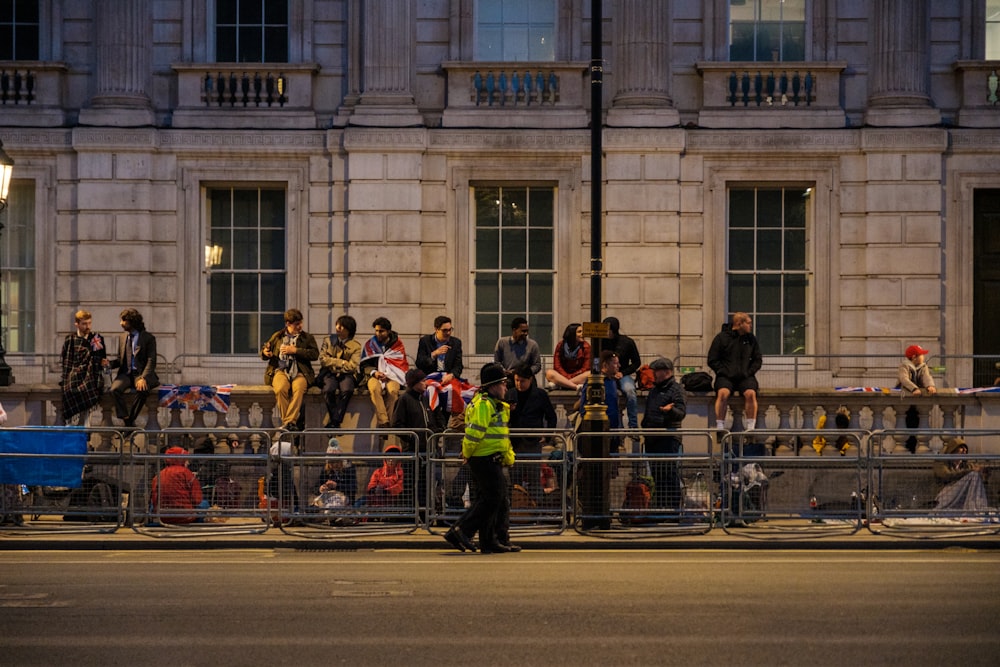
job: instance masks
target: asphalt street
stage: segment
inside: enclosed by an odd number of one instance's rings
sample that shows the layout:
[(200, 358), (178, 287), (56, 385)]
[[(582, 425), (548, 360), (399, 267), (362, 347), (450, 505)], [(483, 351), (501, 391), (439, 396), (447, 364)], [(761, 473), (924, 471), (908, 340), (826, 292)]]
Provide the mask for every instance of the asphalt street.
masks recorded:
[(5, 665), (332, 665), (727, 665), (995, 665), (1000, 663), (1000, 552), (958, 548), (928, 551), (690, 550), (532, 550), (519, 554), (477, 555), (441, 550), (303, 550), (278, 548), (246, 550), (0, 551), (0, 642)]

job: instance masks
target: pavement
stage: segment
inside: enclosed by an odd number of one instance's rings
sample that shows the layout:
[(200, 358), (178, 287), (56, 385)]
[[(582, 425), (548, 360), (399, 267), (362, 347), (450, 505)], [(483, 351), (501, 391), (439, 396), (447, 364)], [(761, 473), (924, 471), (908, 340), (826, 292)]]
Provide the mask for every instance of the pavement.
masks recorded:
[[(972, 525), (949, 529), (900, 526), (888, 530), (878, 525), (873, 527), (876, 533), (866, 527), (852, 532), (853, 526), (823, 526), (802, 522), (764, 522), (743, 528), (713, 528), (707, 532), (692, 534), (677, 526), (625, 528), (583, 534), (571, 527), (561, 531), (530, 527), (514, 528), (511, 540), (526, 550), (584, 550), (634, 549), (667, 550), (755, 550), (770, 549), (793, 550), (915, 550), (960, 549), (983, 550), (1000, 549), (1000, 525), (983, 526), (980, 535)], [(97, 532), (101, 527), (40, 521), (25, 527), (3, 526), (0, 530), (0, 550), (140, 550), (277, 549), (339, 551), (418, 549), (448, 551), (453, 550), (442, 537), (444, 529), (400, 529), (395, 533), (391, 527), (381, 526), (367, 530), (333, 528), (325, 529), (286, 527), (265, 529), (259, 524), (210, 524), (182, 527), (134, 529), (122, 526), (113, 532)]]

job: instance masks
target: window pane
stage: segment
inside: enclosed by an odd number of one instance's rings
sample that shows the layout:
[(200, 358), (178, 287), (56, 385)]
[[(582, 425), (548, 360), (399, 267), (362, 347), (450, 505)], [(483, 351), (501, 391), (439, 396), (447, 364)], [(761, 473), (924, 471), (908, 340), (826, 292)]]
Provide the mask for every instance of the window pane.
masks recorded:
[(551, 228), (545, 228), (541, 229), (530, 229), (528, 235), (528, 249), (529, 257), (528, 268), (532, 270), (548, 270), (553, 268), (553, 259), (552, 255), (553, 241), (553, 232)]
[(786, 62), (805, 61), (805, 23), (800, 23), (794, 24), (785, 23), (782, 28), (782, 47), (781, 60)]
[(475, 284), (477, 311), (495, 313), (499, 311), (499, 282), (498, 275), (490, 273), (488, 274), (477, 274)]
[(785, 245), (784, 266), (785, 270), (796, 270), (801, 271), (805, 270), (805, 232), (798, 230), (790, 230), (785, 233), (784, 238)]
[(263, 29), (257, 26), (251, 27), (241, 26), (238, 30), (238, 50), (239, 62), (262, 62), (262, 37)]
[(237, 21), (237, 0), (216, 0), (216, 21), (220, 24), (235, 24)]
[(781, 190), (762, 190), (757, 191), (757, 226), (778, 227), (782, 226), (782, 202), (783, 198)]
[(264, 9), (265, 15), (265, 22), (269, 24), (287, 24), (288, 18), (287, 0), (266, 0)]
[(288, 61), (288, 46), (287, 29), (283, 27), (269, 27), (265, 29), (265, 45), (264, 62), (272, 62), (279, 63)]
[(521, 227), (526, 226), (528, 213), (527, 208), (527, 188), (503, 188), (503, 203), (501, 223), (502, 227)]
[(476, 239), (476, 264), (479, 269), (499, 269), (499, 231), (495, 229), (478, 229)]
[(211, 270), (210, 285), (209, 341), (213, 352), (238, 354), (256, 352), (261, 328), (276, 323), (272, 330), (280, 329), (287, 296), (285, 270), (285, 194), (283, 190), (248, 188), (213, 188), (206, 191), (211, 216), (209, 236), (212, 242), (223, 247), (222, 262)]
[(533, 317), (537, 319), (540, 315), (552, 313), (553, 307), (553, 275), (549, 273), (543, 274), (530, 274), (528, 277), (528, 306), (529, 312), (534, 313)]
[(481, 23), (501, 23), (503, 19), (503, 3), (496, 0), (477, 0), (476, 7), (476, 11), (477, 21)]
[(805, 22), (805, 10), (806, 0), (780, 0), (781, 10), (781, 17), (784, 22)]
[(742, 227), (751, 228), (754, 226), (755, 214), (755, 207), (754, 198), (755, 194), (753, 190), (731, 190), (730, 193), (729, 227)]
[(759, 314), (754, 317), (754, 332), (764, 354), (777, 354), (781, 353), (782, 347), (782, 335), (781, 320), (780, 316), (774, 315), (761, 315)]
[(785, 300), (783, 308), (783, 312), (788, 313), (804, 313), (806, 308), (806, 297), (807, 277), (803, 274), (789, 274), (785, 276)]
[(734, 0), (730, 2), (730, 22), (743, 21), (751, 21), (755, 20), (755, 4), (754, 0)]
[(758, 274), (756, 280), (756, 306), (758, 313), (780, 313), (782, 307), (781, 276), (773, 274)]
[(35, 238), (35, 188), (33, 183), (13, 183), (8, 194), (8, 206), (0, 215), (0, 221), (4, 226), (0, 241), (0, 286), (3, 330), (4, 343), (8, 352), (34, 352), (36, 347), (37, 296), (35, 286), (36, 277)]
[(730, 55), (729, 57), (731, 61), (754, 61), (755, 57), (754, 42), (754, 28), (753, 24), (741, 23), (733, 23), (730, 28)]
[(760, 19), (764, 21), (774, 21), (782, 19), (782, 8), (784, 4), (784, 0), (757, 0), (760, 4)]
[(751, 312), (756, 310), (754, 303), (753, 276), (749, 274), (732, 274), (729, 280), (729, 296), (730, 310), (734, 312), (740, 310)]
[(239, 0), (239, 21), (241, 24), (254, 23), (261, 23), (263, 18), (262, 9), (262, 4), (264, 0)]
[(219, 26), (216, 31), (216, 59), (220, 62), (237, 62), (236, 49), (236, 27), (225, 27)]
[(530, 227), (552, 227), (554, 222), (554, 190), (550, 188), (531, 188), (529, 192), (528, 201), (530, 216)]
[(757, 270), (782, 270), (782, 234), (780, 230), (762, 230), (758, 232), (757, 247)]
[(503, 274), (500, 281), (501, 301), (501, 308), (502, 312), (523, 314), (526, 312), (527, 302), (527, 294), (526, 283), (524, 274)]
[(501, 249), (502, 268), (507, 269), (523, 269), (527, 268), (527, 234), (525, 230), (521, 229), (509, 229), (504, 231), (501, 237), (502, 251)]
[(805, 315), (799, 316), (786, 316), (784, 331), (784, 346), (782, 352), (784, 354), (805, 354), (806, 328)]
[[(504, 335), (498, 314), (494, 313), (477, 313), (475, 319), (476, 336), (475, 343), (475, 348), (477, 353), (484, 354), (492, 353), (499, 338)], [(474, 377), (473, 382), (478, 382), (478, 376)]]
[(753, 270), (755, 257), (754, 248), (754, 232), (751, 230), (734, 230), (730, 232), (729, 265), (730, 270)]

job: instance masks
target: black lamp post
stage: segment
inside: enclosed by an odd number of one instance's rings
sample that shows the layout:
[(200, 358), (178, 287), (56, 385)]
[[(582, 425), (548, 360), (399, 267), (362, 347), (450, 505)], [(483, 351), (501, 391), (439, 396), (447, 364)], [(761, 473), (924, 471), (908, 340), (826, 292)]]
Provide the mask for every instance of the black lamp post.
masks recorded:
[[(6, 208), (14, 163), (13, 159), (3, 150), (3, 143), (0, 139), (0, 212)], [(14, 381), (11, 368), (5, 360), (6, 351), (3, 342), (3, 335), (2, 318), (0, 318), (0, 386), (10, 386)], [(3, 225), (0, 221), (0, 233), (3, 229)], [(2, 300), (0, 300), (0, 307), (2, 307)]]

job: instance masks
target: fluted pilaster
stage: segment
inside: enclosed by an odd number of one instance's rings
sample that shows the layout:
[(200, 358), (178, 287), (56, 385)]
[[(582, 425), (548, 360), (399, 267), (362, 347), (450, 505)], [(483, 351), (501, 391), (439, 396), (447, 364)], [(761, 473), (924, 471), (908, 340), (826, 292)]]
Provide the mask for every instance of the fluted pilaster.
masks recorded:
[(940, 123), (940, 112), (933, 108), (929, 93), (929, 12), (927, 0), (874, 0), (872, 20), (872, 55), (869, 76), (869, 108), (866, 114), (866, 124), (878, 126), (916, 126)]
[(358, 104), (349, 120), (352, 125), (397, 126), (422, 125), (422, 118), (417, 112), (411, 88), (412, 68), (412, 46), (413, 4), (411, 0), (367, 0), (359, 5), (358, 18), (361, 22), (362, 89)]
[(673, 107), (670, 91), (670, 75), (668, 63), (670, 26), (670, 4), (656, 0), (618, 0), (614, 5), (614, 14), (612, 18), (614, 40), (613, 82), (615, 91), (607, 123), (612, 126), (675, 126), (679, 121), (678, 113)]
[(94, 0), (96, 33), (95, 91), (88, 108), (81, 111), (80, 124), (124, 126), (149, 125), (154, 123), (148, 90), (151, 73), (150, 65), (151, 29), (152, 22), (148, 0)]

